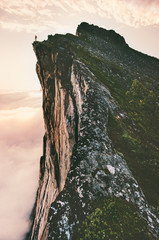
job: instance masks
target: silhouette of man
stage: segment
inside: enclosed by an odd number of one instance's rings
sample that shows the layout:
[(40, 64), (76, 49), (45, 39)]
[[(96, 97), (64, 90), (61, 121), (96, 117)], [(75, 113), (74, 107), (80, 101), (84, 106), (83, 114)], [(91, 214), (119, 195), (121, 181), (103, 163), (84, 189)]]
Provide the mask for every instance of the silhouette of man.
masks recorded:
[(37, 41), (37, 35), (35, 35), (35, 41)]

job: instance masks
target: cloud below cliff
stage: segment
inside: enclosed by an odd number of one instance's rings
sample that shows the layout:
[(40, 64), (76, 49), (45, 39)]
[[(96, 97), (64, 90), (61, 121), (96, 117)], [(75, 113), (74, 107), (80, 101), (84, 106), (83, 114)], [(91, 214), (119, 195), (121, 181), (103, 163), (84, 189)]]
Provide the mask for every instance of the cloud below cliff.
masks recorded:
[(3, 28), (15, 30), (20, 31), (24, 30), (30, 32), (41, 32), (45, 30), (50, 27), (59, 28), (65, 23), (67, 17), (67, 20), (75, 15), (79, 20), (79, 14), (83, 19), (83, 14), (87, 15), (88, 14), (94, 17), (113, 18), (118, 22), (124, 23), (124, 24), (135, 27), (146, 26), (150, 25), (159, 24), (159, 0), (129, 0), (131, 1), (123, 0), (80, 0), (76, 1), (72, 0), (30, 0), (26, 1), (16, 0), (2, 0), (0, 3), (0, 24)]
[(28, 229), (29, 225), (29, 215), (34, 203), (38, 181), (39, 160), (42, 153), (42, 147), (43, 125), (41, 106), (41, 98), (38, 92), (12, 93), (0, 91), (0, 116), (0, 127), (1, 131), (0, 138), (0, 195), (1, 196), (0, 201), (0, 240), (21, 240), (23, 236)]

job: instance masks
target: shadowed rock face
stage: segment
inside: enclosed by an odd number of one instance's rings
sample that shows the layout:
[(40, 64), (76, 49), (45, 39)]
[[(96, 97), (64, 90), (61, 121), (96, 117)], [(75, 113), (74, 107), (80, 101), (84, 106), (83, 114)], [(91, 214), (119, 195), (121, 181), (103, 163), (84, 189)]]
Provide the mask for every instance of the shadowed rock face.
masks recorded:
[[(32, 240), (59, 239), (78, 239), (74, 234), (74, 227), (92, 211), (93, 207), (93, 201), (111, 196), (122, 197), (128, 201), (133, 202), (138, 208), (140, 213), (146, 220), (150, 229), (154, 235), (159, 237), (159, 221), (151, 211), (143, 193), (128, 167), (126, 162), (115, 150), (109, 137), (107, 128), (109, 113), (117, 118), (126, 119), (128, 118), (125, 112), (120, 109), (116, 101), (111, 95), (108, 89), (101, 84), (97, 82), (96, 77), (81, 60), (76, 55), (69, 45), (69, 41), (63, 36), (51, 37), (43, 43), (36, 42), (33, 44), (35, 53), (38, 61), (36, 69), (42, 87), (43, 95), (43, 108), (45, 127), (44, 145), (43, 154), (40, 161), (40, 170), (39, 185), (36, 203), (36, 209), (31, 238)], [(110, 32), (106, 38), (107, 32), (103, 32), (104, 39), (115, 39), (114, 44), (118, 41), (124, 44), (125, 40), (114, 32)], [(102, 30), (95, 28), (93, 34), (102, 34)], [(81, 44), (77, 37), (73, 37), (72, 41)], [(82, 32), (79, 26), (78, 33)]]
[(82, 22), (78, 27), (76, 33), (77, 36), (80, 36), (86, 33), (91, 35), (100, 37), (100, 38), (104, 39), (105, 42), (110, 42), (111, 44), (114, 43), (121, 46), (125, 46), (127, 45), (124, 38), (115, 32), (116, 31), (110, 30), (106, 30), (97, 26), (91, 25), (85, 22)]

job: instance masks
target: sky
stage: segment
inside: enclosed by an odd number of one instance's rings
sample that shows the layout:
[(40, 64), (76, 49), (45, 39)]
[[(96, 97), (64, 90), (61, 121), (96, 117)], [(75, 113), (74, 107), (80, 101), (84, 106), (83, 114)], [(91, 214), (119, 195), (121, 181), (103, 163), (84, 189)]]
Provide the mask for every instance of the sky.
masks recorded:
[(70, 33), (75, 34), (77, 26), (83, 21), (108, 29), (112, 29), (123, 36), (130, 47), (147, 54), (159, 58), (159, 0), (56, 0), (0, 0), (0, 130), (1, 128), (0, 140), (0, 240), (21, 240), (29, 226), (29, 214), (33, 205), (38, 184), (39, 164), (39, 160), (42, 153), (42, 137), (44, 133), (41, 104), (42, 105), (40, 86), (35, 70), (36, 60), (32, 47), (32, 44), (37, 34), (39, 42), (45, 40), (49, 34), (62, 33), (60, 34)]
[(35, 71), (35, 65), (36, 59), (32, 47), (32, 43), (34, 40), (36, 33), (39, 41), (46, 39), (49, 34), (62, 33), (67, 33), (67, 32), (75, 34), (77, 25), (84, 21), (109, 29), (113, 29), (120, 34), (123, 35), (129, 45), (137, 50), (159, 58), (159, 47), (158, 43), (159, 35), (159, 0), (86, 0), (6, 0), (0, 0), (0, 75), (1, 79), (0, 84), (0, 89), (28, 90), (33, 89), (39, 90), (40, 86)]

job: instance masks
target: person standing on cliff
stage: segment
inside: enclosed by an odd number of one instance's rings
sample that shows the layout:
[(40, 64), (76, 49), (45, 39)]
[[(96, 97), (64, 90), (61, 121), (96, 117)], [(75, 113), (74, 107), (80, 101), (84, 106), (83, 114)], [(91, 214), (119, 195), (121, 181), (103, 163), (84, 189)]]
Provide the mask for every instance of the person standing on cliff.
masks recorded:
[(35, 35), (35, 41), (37, 41), (37, 35)]

